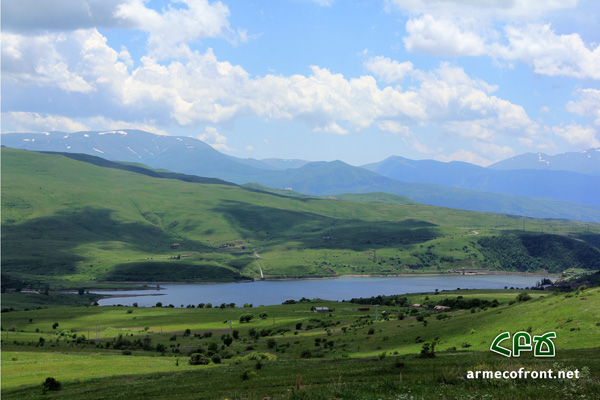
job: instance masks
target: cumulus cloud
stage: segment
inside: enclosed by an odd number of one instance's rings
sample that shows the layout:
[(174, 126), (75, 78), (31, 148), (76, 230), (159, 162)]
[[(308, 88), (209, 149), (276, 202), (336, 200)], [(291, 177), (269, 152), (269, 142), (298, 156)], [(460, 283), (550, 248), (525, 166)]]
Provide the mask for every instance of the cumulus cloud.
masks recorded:
[[(477, 56), (486, 55), (498, 60), (519, 61), (530, 65), (536, 73), (551, 76), (565, 76), (583, 79), (600, 79), (600, 46), (586, 44), (578, 33), (557, 34), (549, 24), (539, 23), (540, 18), (551, 12), (574, 7), (578, 4), (578, 0), (562, 1), (542, 1), (534, 0), (509, 2), (498, 0), (475, 1), (441, 0), (387, 0), (387, 10), (398, 10), (408, 13), (410, 17), (406, 24), (407, 36), (403, 39), (407, 50), (424, 52), (433, 55), (466, 56)], [(501, 31), (497, 29), (498, 25), (504, 27)]]
[(371, 58), (364, 63), (365, 68), (372, 73), (381, 81), (388, 83), (397, 83), (401, 82), (410, 74), (413, 69), (413, 64), (409, 61), (403, 62), (401, 63), (395, 60), (380, 56), (376, 56)]
[(595, 125), (600, 126), (600, 90), (591, 88), (577, 90), (577, 96), (580, 98), (576, 101), (570, 101), (567, 105), (567, 110), (570, 112), (593, 119)]
[(582, 126), (578, 124), (571, 124), (566, 126), (558, 126), (552, 128), (553, 133), (573, 145), (585, 146), (587, 148), (600, 147), (600, 142), (596, 128), (589, 126)]
[(465, 162), (477, 165), (483, 166), (487, 166), (493, 163), (493, 162), (471, 151), (462, 149), (455, 152), (448, 156), (439, 155), (433, 159), (444, 162), (459, 161)]
[[(192, 43), (201, 38), (207, 38), (224, 37), (232, 32), (229, 27), (229, 8), (220, 2), (210, 3), (206, 0), (172, 0), (167, 10), (161, 13), (146, 7), (143, 0), (130, 0), (119, 5), (116, 10), (115, 16), (132, 24), (132, 27), (145, 31), (149, 34), (148, 45), (150, 56), (160, 60), (172, 57), (181, 57), (189, 52), (187, 44)], [(182, 4), (186, 7), (172, 7), (176, 3)]]
[(583, 79), (587, 78), (600, 79), (600, 45), (589, 49), (578, 34), (558, 35), (554, 32), (549, 24), (542, 25), (538, 24), (529, 24), (523, 27), (506, 26), (505, 35), (508, 41), (507, 45), (493, 44), (488, 51), (489, 56), (510, 60), (518, 60), (530, 64), (536, 73), (551, 76), (568, 76)]
[(229, 148), (226, 143), (227, 143), (227, 138), (219, 133), (217, 128), (208, 126), (210, 127), (206, 127), (204, 133), (198, 135), (198, 139), (203, 141), (210, 145), (214, 148), (218, 150), (225, 151), (235, 151), (235, 149)]
[[(21, 85), (51, 87), (67, 93), (76, 92), (94, 99), (94, 104), (111, 104), (105, 111), (107, 129), (122, 129), (125, 121), (133, 121), (129, 126), (147, 130), (156, 121), (164, 125), (176, 123), (182, 126), (223, 123), (244, 116), (256, 116), (269, 119), (302, 121), (315, 132), (342, 134), (361, 131), (376, 125), (380, 130), (401, 135), (407, 144), (424, 152), (430, 151), (410, 129), (415, 126), (431, 125), (441, 127), (444, 134), (491, 142), (504, 135), (523, 135), (534, 137), (538, 128), (529, 118), (522, 107), (494, 95), (497, 87), (467, 74), (462, 68), (446, 63), (431, 71), (418, 70), (409, 62), (374, 56), (365, 61), (365, 68), (373, 74), (350, 78), (318, 66), (311, 66), (309, 74), (252, 76), (241, 66), (218, 60), (212, 50), (188, 52), (185, 59), (162, 61), (150, 56), (142, 57), (139, 65), (133, 67), (126, 47), (117, 51), (109, 46), (105, 37), (95, 29), (84, 29), (76, 31), (29, 36), (13, 34), (2, 43), (3, 77)], [(224, 137), (213, 127), (202, 134), (214, 148), (230, 150)], [(53, 65), (61, 64), (62, 68), (43, 68), (47, 60), (55, 60)], [(403, 89), (397, 84), (408, 78), (412, 81), (409, 89)], [(78, 103), (70, 111), (74, 116), (79, 114)], [(101, 122), (89, 120), (94, 127)]]
[(140, 130), (160, 135), (168, 136), (169, 134), (166, 130), (160, 129), (151, 121), (147, 122), (127, 121), (110, 119), (102, 116), (88, 118), (88, 120), (93, 129), (102, 130), (114, 130), (133, 129)]
[(455, 21), (444, 19), (436, 19), (428, 13), (417, 18), (410, 19), (406, 25), (406, 29), (408, 36), (404, 38), (405, 48), (410, 51), (420, 51), (436, 55), (445, 55), (456, 56), (461, 55), (476, 56), (484, 53), (485, 45), (485, 41), (478, 34), (460, 28)]
[[(11, 131), (18, 132), (31, 132), (56, 131), (61, 131), (70, 132), (91, 130), (88, 126), (84, 124), (63, 116), (45, 114), (41, 114), (33, 112), (6, 112), (2, 114), (2, 121), (3, 127), (7, 126), (12, 127)], [(8, 133), (8, 131), (3, 131), (3, 133)]]

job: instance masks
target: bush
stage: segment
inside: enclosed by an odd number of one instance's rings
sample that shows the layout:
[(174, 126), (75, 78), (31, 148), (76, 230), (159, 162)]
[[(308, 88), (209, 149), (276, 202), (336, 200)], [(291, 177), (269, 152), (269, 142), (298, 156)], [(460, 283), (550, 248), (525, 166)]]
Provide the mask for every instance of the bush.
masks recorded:
[(192, 354), (190, 360), (188, 361), (189, 365), (208, 365), (211, 361), (206, 357), (201, 354), (197, 353), (194, 354)]
[(54, 378), (52, 377), (48, 377), (42, 384), (42, 388), (43, 392), (50, 391), (60, 391), (62, 386), (61, 383)]
[(242, 323), (246, 322), (247, 323), (251, 321), (254, 317), (253, 314), (249, 313), (244, 313), (246, 314), (242, 314), (239, 318), (239, 322)]
[(516, 300), (519, 302), (524, 302), (532, 299), (532, 297), (526, 292), (522, 292), (517, 296)]

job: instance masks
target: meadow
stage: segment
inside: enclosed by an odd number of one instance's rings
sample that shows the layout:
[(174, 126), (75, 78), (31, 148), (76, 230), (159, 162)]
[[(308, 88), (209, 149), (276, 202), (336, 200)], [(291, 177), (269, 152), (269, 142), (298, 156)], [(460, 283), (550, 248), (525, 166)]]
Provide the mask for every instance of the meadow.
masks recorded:
[[(520, 290), (466, 290), (379, 297), (358, 302), (336, 302), (303, 299), (279, 306), (243, 307), (224, 304), (214, 308), (126, 307), (59, 307), (2, 313), (2, 396), (6, 398), (139, 398), (262, 399), (266, 397), (283, 399), (376, 398), (532, 398), (593, 398), (600, 390), (600, 312), (600, 287), (564, 293), (529, 291), (530, 300), (518, 301)], [(504, 331), (525, 331), (537, 336), (552, 331), (556, 332), (556, 358), (535, 358), (529, 352), (518, 358), (507, 358), (491, 352), (489, 348), (495, 336)], [(568, 380), (530, 379), (466, 379), (467, 372), (477, 370), (517, 370), (522, 367), (530, 371), (578, 369), (582, 374), (581, 378)], [(48, 377), (53, 377), (62, 383), (62, 391), (42, 394), (41, 383)], [(409, 307), (413, 304), (453, 304), (446, 311)], [(434, 341), (434, 356), (418, 357)], [(314, 307), (328, 307), (330, 312), (314, 313)], [(190, 365), (194, 353), (202, 365)], [(247, 323), (242, 316), (253, 315)]]

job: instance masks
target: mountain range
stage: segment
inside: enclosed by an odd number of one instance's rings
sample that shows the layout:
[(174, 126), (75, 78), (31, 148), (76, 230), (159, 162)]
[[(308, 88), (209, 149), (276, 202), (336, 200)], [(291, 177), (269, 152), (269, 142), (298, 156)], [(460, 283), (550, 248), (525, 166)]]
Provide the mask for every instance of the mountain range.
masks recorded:
[[(32, 150), (89, 154), (113, 161), (144, 164), (153, 168), (164, 169), (178, 173), (215, 178), (239, 184), (254, 182), (271, 188), (288, 189), (307, 195), (335, 195), (343, 193), (359, 193), (384, 192), (407, 197), (412, 200), (431, 205), (477, 211), (487, 211), (541, 218), (559, 218), (600, 222), (600, 149), (591, 149), (583, 153), (567, 153), (562, 156), (538, 156), (548, 161), (543, 169), (530, 168), (530, 154), (516, 157), (486, 168), (462, 162), (445, 163), (431, 160), (415, 161), (400, 157), (391, 157), (383, 161), (358, 167), (349, 165), (341, 161), (325, 162), (311, 162), (300, 160), (269, 159), (261, 160), (236, 158), (221, 153), (202, 141), (193, 138), (157, 135), (137, 130), (119, 130), (104, 132), (79, 132), (75, 133), (55, 132), (2, 134), (3, 146)], [(527, 169), (510, 169), (523, 166)]]

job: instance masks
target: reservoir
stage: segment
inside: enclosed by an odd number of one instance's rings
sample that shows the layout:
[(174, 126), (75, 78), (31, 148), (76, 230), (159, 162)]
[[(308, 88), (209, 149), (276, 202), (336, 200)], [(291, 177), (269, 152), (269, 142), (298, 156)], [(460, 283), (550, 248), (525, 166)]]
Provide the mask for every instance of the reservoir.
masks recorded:
[(500, 275), (443, 275), (439, 276), (368, 277), (343, 277), (331, 279), (317, 279), (266, 281), (231, 283), (160, 284), (161, 290), (107, 291), (94, 291), (94, 293), (110, 295), (131, 296), (136, 297), (116, 297), (99, 300), (100, 306), (119, 305), (131, 306), (136, 303), (141, 307), (150, 307), (160, 302), (165, 306), (171, 304), (177, 307), (184, 307), (190, 304), (210, 303), (214, 306), (233, 303), (240, 307), (245, 303), (256, 305), (278, 305), (289, 299), (298, 300), (304, 297), (310, 299), (317, 298), (338, 301), (354, 298), (413, 293), (460, 289), (485, 289), (522, 288), (534, 286), (544, 277), (530, 276)]

